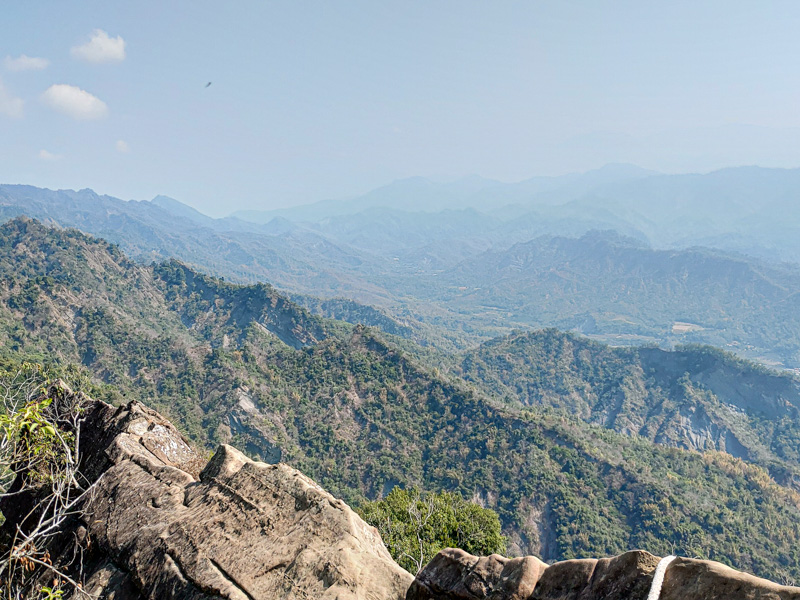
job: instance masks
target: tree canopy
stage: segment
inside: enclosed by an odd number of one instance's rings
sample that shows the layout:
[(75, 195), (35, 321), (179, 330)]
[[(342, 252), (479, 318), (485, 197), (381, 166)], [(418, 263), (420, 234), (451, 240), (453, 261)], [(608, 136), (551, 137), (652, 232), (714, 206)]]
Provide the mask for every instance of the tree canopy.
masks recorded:
[(378, 529), (387, 548), (398, 563), (412, 573), (418, 573), (441, 549), (455, 546), (475, 555), (485, 555), (505, 552), (506, 545), (498, 515), (492, 510), (467, 501), (457, 493), (445, 492), (423, 494), (416, 488), (403, 489), (396, 486), (385, 498), (362, 505), (358, 512), (369, 523)]

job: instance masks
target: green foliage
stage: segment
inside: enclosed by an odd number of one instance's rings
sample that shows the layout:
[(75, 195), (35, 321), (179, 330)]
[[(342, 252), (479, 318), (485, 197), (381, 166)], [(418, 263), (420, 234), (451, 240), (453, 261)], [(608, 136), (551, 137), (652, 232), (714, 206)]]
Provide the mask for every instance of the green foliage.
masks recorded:
[(412, 573), (417, 573), (440, 550), (451, 547), (460, 548), (474, 555), (483, 556), (495, 553), (505, 553), (506, 541), (501, 532), (501, 526), (498, 515), (494, 511), (464, 500), (459, 494), (447, 492), (421, 494), (417, 488), (405, 489), (395, 487), (385, 498), (364, 504), (357, 510), (364, 520), (378, 529), (387, 548), (398, 563)]
[(16, 365), (6, 357), (0, 366), (0, 496), (4, 496), (4, 506), (16, 512), (10, 497), (26, 502), (34, 498), (37, 502), (33, 511), (16, 524), (18, 532), (10, 538), (0, 540), (0, 578), (3, 582), (2, 597), (15, 598), (28, 597), (45, 571), (53, 575), (54, 587), (41, 587), (38, 598), (62, 598), (64, 593), (58, 582), (65, 580), (74, 589), (80, 585), (61, 571), (62, 566), (52, 563), (48, 546), (54, 536), (60, 532), (64, 522), (76, 514), (86, 492), (78, 472), (80, 461), (79, 424), (86, 407), (87, 397), (82, 393), (72, 393), (61, 380), (51, 385), (47, 375), (52, 371), (39, 365), (24, 363)]
[(45, 586), (40, 589), (40, 600), (62, 600), (64, 597), (64, 590), (51, 587)]
[(52, 399), (47, 398), (40, 400), (34, 400), (27, 403), (18, 411), (11, 414), (0, 414), (0, 426), (4, 440), (8, 440), (12, 443), (24, 443), (33, 459), (50, 455), (53, 443), (58, 437), (55, 429), (43, 415), (43, 410), (52, 404)]
[[(584, 420), (623, 433), (636, 434), (661, 443), (694, 450), (723, 450), (761, 465), (782, 481), (792, 481), (791, 473), (800, 478), (800, 455), (796, 442), (800, 441), (800, 380), (788, 374), (776, 372), (712, 347), (695, 345), (680, 346), (671, 352), (652, 347), (636, 348), (610, 347), (573, 334), (548, 329), (534, 332), (520, 332), (488, 342), (463, 356), (461, 363), (454, 371), (486, 392), (510, 402), (565, 411)], [(694, 438), (686, 435), (686, 427), (694, 427)]]
[[(787, 411), (770, 420), (761, 414), (771, 398), (790, 399), (792, 380), (752, 371), (710, 351), (618, 350), (552, 331), (539, 333), (534, 341), (517, 335), (488, 344), (466, 358), (455, 372), (434, 352), (406, 352), (372, 329), (315, 318), (268, 286), (236, 286), (199, 274), (178, 263), (142, 267), (125, 260), (114, 248), (71, 231), (54, 231), (28, 223), (14, 223), (0, 233), (0, 340), (5, 354), (48, 362), (64, 371), (71, 362), (84, 365), (72, 372), (92, 373), (93, 393), (117, 403), (137, 398), (159, 410), (196, 441), (210, 445), (231, 441), (257, 457), (279, 459), (305, 472), (330, 491), (355, 506), (373, 500), (395, 486), (456, 493), (465, 498), (477, 497), (498, 514), (512, 554), (538, 553), (544, 560), (611, 555), (639, 546), (660, 555), (673, 552), (715, 559), (762, 576), (800, 575), (800, 503), (792, 485), (800, 440), (797, 417)], [(716, 454), (667, 447), (689, 444), (670, 424), (705, 410), (755, 452), (750, 464), (724, 461)], [(33, 285), (36, 290), (27, 309), (12, 308), (6, 300)], [(708, 383), (710, 373), (720, 381), (741, 382), (730, 397)], [(724, 397), (744, 399), (760, 410), (732, 410), (723, 403)], [(670, 436), (653, 441), (662, 427)]]
[(17, 363), (7, 359), (0, 361), (0, 468), (2, 472), (0, 479), (0, 494), (17, 473), (24, 472), (29, 482), (52, 483), (52, 476), (60, 471), (58, 464), (69, 459), (65, 454), (75, 438), (71, 433), (57, 431), (51, 407), (53, 399), (46, 394), (50, 380), (51, 371), (39, 365), (30, 363)]
[[(59, 430), (56, 422), (59, 417), (52, 409), (54, 398), (47, 393), (54, 372), (69, 370), (56, 370), (30, 363), (15, 363), (6, 359), (0, 365), (0, 467), (3, 473), (0, 483), (0, 493), (4, 492), (13, 477), (21, 473), (25, 476), (26, 485), (58, 485), (62, 482), (55, 480), (64, 474), (66, 464), (73, 465), (74, 457), (71, 450), (75, 442), (74, 432)], [(76, 407), (76, 416), (80, 415), (80, 409)]]

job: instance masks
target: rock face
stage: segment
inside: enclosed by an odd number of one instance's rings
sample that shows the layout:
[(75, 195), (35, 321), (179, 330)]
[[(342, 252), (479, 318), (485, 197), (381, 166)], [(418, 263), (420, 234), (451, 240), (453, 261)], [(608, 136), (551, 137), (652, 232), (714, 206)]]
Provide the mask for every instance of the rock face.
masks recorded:
[(446, 549), (437, 554), (429, 564), (420, 572), (408, 591), (406, 600), (423, 600), (445, 598), (449, 599), (468, 600), (488, 598), (495, 599), (521, 600), (529, 598), (533, 592), (536, 583), (547, 568), (547, 564), (534, 557), (510, 559), (497, 555), (486, 557), (476, 557), (458, 549)]
[[(562, 561), (549, 566), (536, 558), (476, 557), (457, 549), (442, 550), (415, 579), (392, 560), (375, 529), (365, 523), (343, 501), (334, 498), (302, 473), (284, 464), (254, 462), (235, 449), (223, 444), (207, 464), (165, 418), (136, 402), (117, 409), (101, 402), (90, 402), (83, 424), (81, 471), (94, 492), (47, 548), (55, 565), (83, 584), (83, 590), (93, 598), (111, 600), (259, 600), (263, 599), (380, 600), (647, 600), (659, 558), (638, 550), (611, 558)], [(667, 567), (659, 600), (800, 600), (800, 588), (781, 586), (709, 561), (677, 558)], [(7, 495), (0, 502), (6, 520), (1, 533), (9, 535), (35, 505), (36, 495)], [(33, 574), (29, 597), (39, 597), (37, 590), (53, 581), (51, 573)], [(58, 387), (50, 392), (52, 398), (72, 392)]]
[[(479, 558), (457, 549), (446, 549), (439, 553), (419, 574), (408, 590), (407, 600), (647, 600), (659, 558), (642, 551), (632, 551), (613, 558), (566, 560), (549, 566), (533, 557), (509, 559), (495, 555)], [(677, 558), (667, 567), (659, 600), (800, 600), (800, 588), (783, 586), (735, 570), (713, 561)]]
[[(84, 473), (95, 482), (93, 495), (65, 539), (75, 539), (83, 555), (84, 590), (96, 597), (120, 600), (225, 598), (235, 600), (276, 599), (401, 600), (413, 578), (390, 558), (376, 530), (359, 518), (345, 503), (331, 496), (310, 479), (285, 464), (271, 465), (252, 461), (231, 446), (222, 446), (200, 472), (203, 461), (168, 421), (140, 404), (132, 403), (117, 410), (98, 402), (90, 409), (85, 426)], [(53, 551), (57, 561), (66, 562), (75, 552), (75, 542)]]

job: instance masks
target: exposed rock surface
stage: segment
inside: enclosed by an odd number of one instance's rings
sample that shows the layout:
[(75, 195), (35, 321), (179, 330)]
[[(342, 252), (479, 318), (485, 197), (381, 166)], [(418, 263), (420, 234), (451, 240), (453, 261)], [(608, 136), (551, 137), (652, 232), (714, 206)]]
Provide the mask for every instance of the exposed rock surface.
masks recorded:
[[(302, 473), (286, 465), (254, 462), (230, 446), (223, 445), (200, 472), (203, 461), (168, 421), (138, 403), (116, 409), (99, 402), (92, 406), (85, 425), (84, 472), (95, 484), (95, 492), (72, 531), (61, 539), (75, 539), (83, 555), (84, 589), (96, 597), (120, 600), (225, 598), (233, 600), (278, 599), (401, 600), (413, 578), (391, 559), (376, 530), (359, 518), (343, 501), (334, 498)], [(57, 561), (75, 553), (75, 542), (53, 549)]]
[[(302, 473), (286, 465), (255, 462), (230, 446), (222, 445), (207, 464), (168, 421), (155, 412), (135, 402), (117, 409), (101, 402), (91, 402), (83, 424), (81, 473), (93, 484), (89, 500), (64, 533), (54, 539), (49, 549), (57, 566), (84, 582), (83, 590), (95, 598), (110, 600), (206, 600), (222, 598), (233, 600), (289, 599), (354, 600), (646, 600), (659, 559), (644, 551), (633, 551), (613, 558), (569, 560), (549, 565), (535, 558), (476, 557), (457, 549), (442, 550), (415, 579), (392, 560), (375, 529), (359, 518), (343, 501), (334, 498)], [(800, 588), (781, 586), (709, 561), (677, 558), (667, 568), (659, 600), (800, 600)], [(4, 526), (6, 533), (29, 512), (36, 497), (4, 497), (0, 506), (7, 520)], [(50, 582), (42, 574), (32, 591)], [(50, 397), (72, 392), (56, 387)]]
[[(613, 558), (570, 560), (559, 562), (549, 566), (533, 557), (507, 559), (496, 555), (478, 558), (458, 549), (446, 549), (439, 553), (415, 579), (408, 591), (406, 600), (647, 600), (659, 558), (642, 551), (632, 551)], [(659, 600), (800, 600), (800, 588), (783, 586), (732, 569), (716, 562), (683, 558), (676, 558), (667, 568)]]
[(497, 555), (486, 557), (476, 557), (458, 549), (446, 549), (441, 552), (420, 572), (408, 591), (406, 600), (416, 600), (440, 598), (467, 600), (482, 598), (517, 600), (527, 599), (533, 592), (536, 583), (548, 566), (535, 557), (529, 557), (510, 559)]

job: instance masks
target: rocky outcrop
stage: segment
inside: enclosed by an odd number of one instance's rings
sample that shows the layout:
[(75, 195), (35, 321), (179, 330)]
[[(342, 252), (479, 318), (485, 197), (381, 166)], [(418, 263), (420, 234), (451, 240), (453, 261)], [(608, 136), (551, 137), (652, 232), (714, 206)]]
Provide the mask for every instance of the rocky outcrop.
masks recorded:
[(376, 530), (358, 517), (343, 501), (336, 499), (303, 474), (287, 465), (254, 462), (230, 446), (223, 445), (202, 469), (203, 461), (170, 423), (138, 402), (116, 409), (99, 402), (92, 405), (85, 424), (84, 471), (94, 483), (92, 496), (52, 554), (58, 564), (72, 563), (71, 571), (78, 577), (74, 554), (81, 553), (83, 589), (98, 598), (205, 600), (218, 597), (234, 600), (276, 599), (401, 600), (413, 578), (390, 558)]
[[(82, 591), (97, 599), (116, 600), (259, 600), (263, 599), (382, 600), (647, 600), (660, 559), (640, 550), (611, 558), (568, 560), (549, 565), (532, 556), (511, 559), (500, 556), (476, 557), (455, 548), (442, 551), (414, 578), (391, 559), (376, 530), (306, 476), (287, 465), (255, 462), (230, 446), (222, 445), (207, 463), (166, 419), (137, 402), (116, 409), (102, 402), (88, 401), (81, 436), (81, 471), (92, 491), (61, 533), (51, 539), (47, 556), (60, 570), (82, 583)], [(800, 588), (781, 586), (709, 561), (678, 558), (659, 570), (665, 573), (658, 600), (800, 600)], [(35, 510), (36, 494), (5, 496), (0, 502), (6, 520), (1, 533), (7, 536)], [(53, 580), (52, 574), (45, 570), (31, 575), (30, 597), (38, 597), (36, 591)], [(60, 386), (50, 390), (50, 397), (61, 399), (72, 392)]]
[[(441, 552), (420, 572), (408, 591), (406, 600), (647, 600), (659, 558), (642, 551), (632, 551), (613, 558), (566, 560), (549, 566), (533, 557), (509, 559), (498, 556), (476, 557), (457, 549), (448, 549)], [(676, 557), (667, 567), (658, 600), (800, 600), (800, 588), (779, 585), (732, 569), (717, 562)]]
[(406, 600), (423, 600), (443, 598), (456, 600), (491, 599), (525, 600), (532, 594), (536, 583), (547, 568), (547, 564), (534, 557), (510, 559), (497, 555), (486, 557), (476, 557), (458, 549), (446, 549), (437, 554), (429, 564), (420, 572), (407, 593)]

